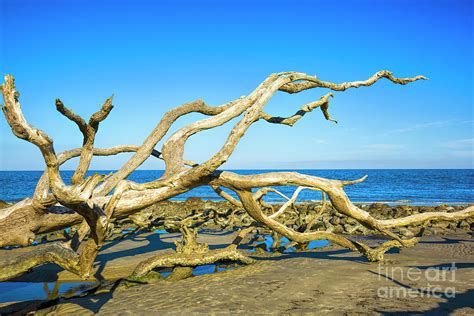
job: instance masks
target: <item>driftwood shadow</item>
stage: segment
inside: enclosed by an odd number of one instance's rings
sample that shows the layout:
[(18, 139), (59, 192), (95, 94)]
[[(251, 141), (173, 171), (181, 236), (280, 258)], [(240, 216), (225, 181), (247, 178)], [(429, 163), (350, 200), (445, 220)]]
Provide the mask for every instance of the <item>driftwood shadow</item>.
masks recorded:
[[(384, 278), (405, 289), (418, 292), (424, 295), (434, 295), (446, 301), (440, 303), (435, 307), (427, 311), (413, 310), (406, 310), (394, 312), (388, 312), (381, 310), (377, 310), (375, 311), (383, 315), (412, 315), (416, 314), (431, 315), (447, 315), (459, 309), (467, 307), (470, 308), (474, 308), (474, 289), (470, 289), (462, 293), (456, 293), (453, 297), (441, 291), (429, 291), (426, 289), (414, 287), (397, 280), (390, 276), (382, 273), (378, 273), (374, 271), (368, 270), (368, 272)], [(474, 264), (470, 263), (464, 264), (460, 263), (461, 268), (472, 268)], [(438, 267), (444, 267), (444, 265), (436, 265), (430, 266), (421, 267), (421, 269), (427, 269), (431, 267), (435, 268)]]
[(448, 298), (442, 297), (447, 301), (439, 303), (438, 302), (438, 306), (426, 311), (413, 310), (409, 310), (396, 312), (386, 312), (382, 310), (375, 310), (380, 314), (388, 316), (397, 315), (421, 315), (419, 314), (428, 315), (434, 315), (439, 316), (450, 315), (454, 312), (460, 309), (465, 308), (474, 308), (474, 289), (470, 289), (462, 293), (457, 293), (453, 298)]

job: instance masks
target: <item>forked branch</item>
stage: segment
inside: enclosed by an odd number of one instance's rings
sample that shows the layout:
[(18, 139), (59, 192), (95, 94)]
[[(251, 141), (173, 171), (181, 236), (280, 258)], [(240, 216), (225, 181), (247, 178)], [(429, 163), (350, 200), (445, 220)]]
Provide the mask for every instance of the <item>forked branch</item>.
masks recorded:
[(113, 96), (110, 96), (104, 103), (101, 108), (91, 116), (87, 124), (84, 119), (65, 106), (60, 99), (56, 99), (56, 107), (59, 112), (69, 119), (77, 124), (83, 136), (83, 146), (81, 151), (79, 163), (71, 179), (71, 184), (78, 184), (82, 182), (91, 162), (93, 154), (93, 148), (95, 137), (99, 127), (100, 122), (106, 119), (113, 108), (112, 102)]
[[(106, 100), (99, 111), (93, 114), (87, 122), (65, 106), (60, 100), (55, 101), (58, 111), (77, 125), (84, 136), (83, 147), (56, 155), (51, 138), (42, 131), (31, 126), (24, 117), (18, 100), (19, 94), (15, 89), (12, 76), (6, 76), (1, 89), (5, 103), (2, 109), (14, 135), (35, 145), (40, 149), (47, 167), (45, 173), (38, 184), (33, 201), (45, 209), (56, 203), (74, 211), (85, 220), (70, 243), (60, 244), (36, 248), (38, 256), (35, 260), (30, 256), (19, 258), (17, 262), (10, 261), (9, 265), (17, 267), (7, 273), (0, 273), (0, 279), (6, 279), (38, 264), (54, 262), (82, 276), (88, 276), (96, 256), (104, 241), (109, 224), (115, 215), (125, 217), (156, 203), (166, 200), (200, 186), (210, 186), (222, 197), (234, 205), (245, 209), (255, 222), (248, 225), (263, 225), (278, 234), (300, 243), (323, 239), (329, 240), (338, 245), (362, 253), (371, 261), (381, 260), (385, 251), (391, 247), (410, 247), (416, 244), (417, 238), (403, 239), (389, 229), (436, 219), (456, 221), (474, 216), (474, 205), (458, 212), (437, 212), (417, 214), (403, 218), (380, 220), (354, 205), (344, 192), (344, 187), (363, 181), (366, 177), (348, 181), (331, 180), (292, 172), (274, 172), (252, 175), (242, 175), (218, 170), (230, 157), (243, 136), (254, 123), (262, 119), (268, 122), (292, 126), (307, 114), (319, 107), (326, 119), (334, 121), (328, 113), (329, 99), (334, 94), (328, 93), (316, 101), (303, 105), (290, 117), (271, 116), (264, 109), (270, 99), (279, 91), (294, 93), (316, 88), (325, 88), (338, 91), (372, 85), (382, 77), (401, 85), (427, 78), (420, 76), (405, 78), (398, 78), (388, 71), (380, 71), (364, 81), (347, 82), (339, 84), (320, 80), (316, 77), (297, 72), (285, 72), (272, 74), (246, 96), (216, 107), (210, 106), (200, 100), (184, 104), (168, 111), (140, 146), (119, 146), (107, 149), (94, 149), (94, 140), (100, 124), (109, 114), (112, 109), (112, 97)], [(304, 232), (295, 231), (277, 220), (293, 204), (303, 189), (320, 191), (328, 196), (334, 208), (339, 212), (392, 239), (374, 248), (328, 231), (311, 232), (313, 222), (309, 222)], [(186, 252), (152, 258), (136, 268), (135, 276), (141, 276), (157, 266), (172, 266), (187, 267), (215, 262), (219, 260), (236, 260), (251, 262), (232, 245), (220, 251), (193, 248), (190, 253)], [(186, 160), (184, 148), (188, 140), (194, 135), (230, 122), (238, 119), (220, 149), (203, 162), (197, 163)], [(122, 152), (135, 152), (132, 156), (118, 171), (108, 175), (85, 176), (94, 155), (113, 155)], [(164, 160), (165, 170), (163, 176), (146, 183), (136, 183), (125, 179), (150, 156)], [(72, 185), (66, 185), (61, 178), (58, 167), (67, 160), (80, 155), (79, 163), (72, 178)], [(180, 118), (191, 113), (198, 113), (208, 116), (180, 128), (165, 138), (173, 124)], [(265, 214), (264, 209), (273, 209), (273, 205), (266, 203), (263, 196), (272, 191), (287, 200), (279, 210), (269, 215)], [(292, 197), (288, 197), (272, 187), (288, 185), (297, 187)], [(0, 219), (4, 220), (22, 208), (11, 208)], [(238, 199), (222, 189), (226, 188), (237, 193)], [(163, 144), (160, 152), (154, 149), (161, 140)], [(241, 234), (245, 235), (252, 227), (242, 229)], [(64, 254), (64, 258), (58, 258), (58, 253)]]

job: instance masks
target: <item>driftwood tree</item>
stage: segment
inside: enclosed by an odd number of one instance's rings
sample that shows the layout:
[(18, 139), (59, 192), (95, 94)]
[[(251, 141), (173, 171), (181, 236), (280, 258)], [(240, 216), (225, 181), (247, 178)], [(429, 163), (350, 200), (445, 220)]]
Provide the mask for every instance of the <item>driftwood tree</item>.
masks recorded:
[[(338, 84), (320, 80), (314, 76), (296, 72), (273, 73), (248, 95), (219, 106), (210, 106), (201, 100), (186, 103), (167, 112), (141, 145), (121, 145), (110, 148), (94, 148), (94, 140), (100, 124), (112, 110), (112, 97), (107, 99), (99, 111), (93, 114), (87, 122), (68, 108), (58, 99), (55, 104), (59, 112), (78, 126), (83, 135), (83, 146), (59, 154), (55, 152), (52, 139), (45, 133), (29, 124), (23, 115), (13, 77), (8, 74), (1, 86), (4, 102), (3, 113), (14, 135), (35, 145), (41, 152), (46, 165), (46, 170), (37, 185), (34, 196), (0, 210), (0, 247), (11, 245), (29, 246), (37, 234), (49, 232), (80, 224), (72, 239), (66, 242), (53, 242), (34, 246), (20, 255), (0, 262), (0, 280), (8, 280), (44, 263), (54, 263), (84, 278), (88, 278), (94, 261), (105, 239), (108, 228), (114, 220), (127, 217), (149, 206), (169, 199), (199, 186), (210, 186), (222, 197), (234, 205), (242, 207), (254, 222), (298, 243), (324, 239), (342, 247), (360, 252), (371, 261), (382, 260), (385, 250), (394, 247), (409, 247), (417, 244), (418, 238), (403, 239), (389, 229), (437, 219), (448, 220), (459, 220), (474, 216), (474, 206), (455, 212), (428, 212), (395, 219), (378, 220), (352, 203), (344, 192), (344, 187), (363, 181), (366, 177), (349, 181), (332, 180), (291, 172), (272, 172), (254, 175), (244, 175), (218, 170), (230, 156), (249, 127), (259, 120), (292, 126), (314, 109), (319, 108), (327, 120), (332, 120), (328, 112), (329, 100), (334, 94), (328, 93), (316, 101), (303, 105), (290, 117), (273, 116), (263, 109), (272, 96), (279, 91), (292, 94), (311, 89), (322, 88), (338, 91), (372, 85), (382, 77), (402, 86), (426, 77), (396, 78), (388, 71), (380, 71), (366, 80)], [(327, 195), (334, 208), (339, 212), (354, 219), (364, 226), (375, 230), (392, 239), (374, 248), (333, 232), (318, 231), (296, 232), (277, 219), (297, 198), (299, 192), (304, 189), (318, 190)], [(223, 249), (210, 251), (204, 246), (196, 243), (192, 232), (181, 222), (184, 237), (182, 244), (178, 244), (176, 255), (152, 258), (136, 267), (134, 277), (143, 276), (156, 266), (188, 267), (224, 260), (237, 260), (247, 263), (252, 261), (236, 249), (243, 235), (252, 227), (242, 230), (234, 243)], [(238, 117), (241, 118), (233, 127), (222, 147), (206, 161), (197, 164), (184, 159), (184, 145), (193, 134), (220, 126)], [(117, 171), (108, 175), (85, 176), (93, 156), (110, 156), (125, 152), (134, 152), (131, 158)], [(135, 183), (125, 179), (149, 157), (165, 160), (165, 172), (159, 179), (146, 183)], [(292, 197), (277, 212), (268, 214), (264, 197), (270, 190), (279, 193), (272, 186), (297, 186)], [(164, 139), (176, 119), (191, 113), (200, 113), (209, 117), (194, 122), (181, 128), (166, 139), (160, 151), (154, 149), (158, 142)], [(71, 158), (80, 156), (79, 163), (69, 186), (64, 182), (59, 171), (60, 165)], [(231, 196), (223, 188), (236, 192), (237, 199)]]

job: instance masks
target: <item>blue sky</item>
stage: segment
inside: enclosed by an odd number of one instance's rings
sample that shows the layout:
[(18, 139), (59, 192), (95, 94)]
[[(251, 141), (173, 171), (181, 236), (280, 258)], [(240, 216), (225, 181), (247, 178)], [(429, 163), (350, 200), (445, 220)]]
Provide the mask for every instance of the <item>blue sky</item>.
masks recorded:
[[(248, 93), (270, 73), (293, 70), (316, 75), (321, 79), (337, 82), (365, 79), (378, 70), (387, 69), (402, 77), (423, 74), (431, 79), (404, 86), (394, 85), (384, 80), (371, 87), (336, 93), (329, 110), (340, 124), (325, 121), (319, 110), (310, 114), (292, 128), (259, 122), (249, 130), (225, 168), (473, 168), (473, 1), (174, 1), (0, 1), (0, 74), (14, 74), (20, 92), (23, 111), (30, 122), (53, 137), (57, 152), (82, 145), (81, 135), (74, 125), (56, 112), (53, 100), (58, 97), (79, 114), (89, 117), (110, 94), (115, 93), (115, 108), (100, 128), (96, 143), (97, 148), (123, 144), (140, 144), (156, 124), (167, 109), (198, 98), (217, 105)], [(0, 121), (0, 170), (41, 170), (44, 165), (38, 150), (32, 145), (14, 138), (3, 117)], [(223, 144), (231, 124), (193, 137), (186, 147), (186, 158), (202, 162)], [(328, 91), (317, 89), (294, 95), (277, 94), (267, 105), (267, 112), (281, 116), (291, 114), (304, 103), (317, 99)], [(95, 169), (116, 169), (130, 156), (123, 155), (110, 158), (96, 158), (91, 166)], [(151, 160), (142, 165), (142, 169), (163, 169), (162, 162)], [(176, 128), (201, 117), (192, 115), (178, 121)], [(72, 161), (63, 167), (70, 170), (77, 161)]]

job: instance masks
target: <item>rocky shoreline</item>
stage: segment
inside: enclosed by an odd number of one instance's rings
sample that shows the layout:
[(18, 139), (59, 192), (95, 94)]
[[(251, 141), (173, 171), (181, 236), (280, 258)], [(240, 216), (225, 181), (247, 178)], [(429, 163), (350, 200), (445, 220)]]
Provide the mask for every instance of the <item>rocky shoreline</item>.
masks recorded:
[[(316, 216), (311, 230), (328, 231), (344, 234), (369, 235), (378, 233), (361, 225), (355, 220), (339, 213), (328, 203), (322, 211), (322, 202), (304, 202), (296, 204), (296, 209), (287, 211), (280, 217), (280, 221), (292, 228), (298, 230)], [(234, 214), (233, 226), (244, 226), (250, 221), (239, 208), (225, 201), (218, 201), (202, 200), (198, 198), (191, 198), (185, 201), (170, 201), (152, 206), (132, 216), (130, 220), (119, 221), (119, 225), (124, 225), (130, 228), (139, 228), (139, 223), (147, 220), (150, 222), (157, 221), (157, 219), (172, 216), (187, 217), (199, 212), (214, 211), (219, 214)], [(385, 219), (398, 218), (426, 212), (452, 212), (461, 210), (467, 207), (462, 205), (415, 206), (405, 205), (392, 206), (380, 203), (361, 204), (357, 206), (368, 212), (377, 219)], [(411, 237), (419, 233), (422, 227), (425, 226), (425, 235), (440, 235), (450, 233), (460, 233), (474, 230), (474, 219), (470, 218), (456, 222), (442, 221), (429, 221), (425, 223), (404, 228), (394, 228), (393, 231), (407, 237)], [(205, 228), (223, 228), (224, 225), (218, 225), (213, 221), (205, 223)], [(273, 207), (276, 211), (282, 204), (274, 204)]]
[[(208, 220), (201, 223), (200, 228), (219, 230), (232, 230), (249, 224), (253, 221), (242, 209), (233, 205), (226, 201), (203, 200), (198, 198), (190, 198), (185, 201), (167, 201), (156, 204), (124, 219), (120, 219), (115, 222), (109, 236), (110, 240), (118, 239), (137, 232), (160, 230), (166, 230), (170, 231), (170, 227), (166, 225), (166, 220), (170, 218), (178, 218), (182, 219), (200, 214), (208, 214)], [(378, 235), (377, 231), (371, 230), (360, 224), (355, 220), (339, 213), (328, 202), (324, 207), (322, 202), (305, 202), (296, 204), (296, 207), (284, 213), (279, 220), (294, 230), (303, 231), (311, 224), (311, 231), (330, 231), (338, 234), (353, 235)], [(445, 205), (431, 206), (391, 205), (380, 203), (365, 204), (357, 204), (362, 209), (368, 212), (377, 219), (385, 219), (398, 218), (426, 212), (452, 212), (464, 209), (466, 205)], [(454, 222), (434, 220), (422, 224), (392, 229), (392, 231), (406, 238), (412, 237), (420, 233), (420, 230), (424, 227), (423, 235), (442, 235), (454, 233), (468, 233), (474, 231), (474, 218)], [(76, 227), (63, 231), (59, 231), (37, 236), (36, 243), (58, 240), (71, 237)], [(282, 204), (273, 204), (273, 210), (267, 209), (268, 214), (279, 208)], [(259, 229), (264, 233), (270, 233), (263, 227)]]

